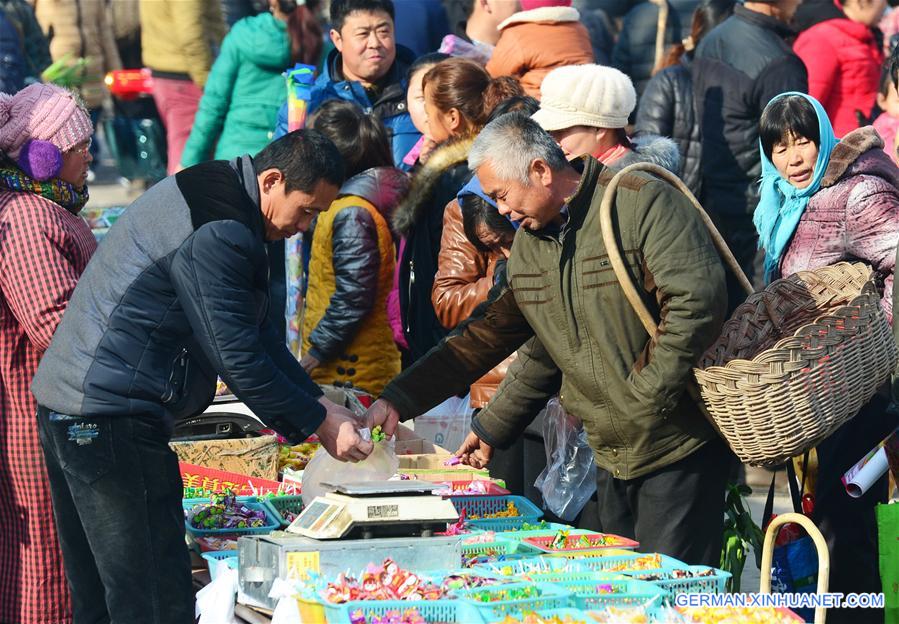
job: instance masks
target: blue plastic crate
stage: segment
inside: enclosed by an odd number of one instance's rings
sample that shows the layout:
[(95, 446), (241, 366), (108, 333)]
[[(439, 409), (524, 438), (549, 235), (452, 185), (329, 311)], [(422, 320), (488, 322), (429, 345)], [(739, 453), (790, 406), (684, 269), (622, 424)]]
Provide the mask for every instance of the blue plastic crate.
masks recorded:
[[(511, 583), (493, 587), (485, 587), (469, 590), (461, 590), (454, 592), (460, 602), (467, 604), (467, 611), (463, 613), (465, 622), (473, 621), (477, 614), (484, 622), (490, 622), (507, 616), (545, 609), (558, 609), (572, 607), (572, 594), (559, 585), (526, 583)], [(506, 600), (500, 600), (487, 602), (476, 599), (477, 596), (497, 592), (512, 592), (529, 587), (535, 587), (539, 594), (529, 598)]]
[(219, 571), (219, 565), (226, 565), (233, 569), (237, 569), (238, 565), (238, 550), (226, 550), (222, 551), (211, 551), (202, 554), (203, 559), (206, 560), (211, 582), (217, 578)]
[[(556, 585), (570, 592), (574, 597), (574, 607), (585, 610), (601, 609), (607, 606), (638, 606), (657, 607), (665, 603), (671, 596), (667, 591), (652, 583), (626, 578), (624, 579), (596, 580), (585, 581), (581, 580), (557, 581)], [(602, 590), (608, 586), (614, 591), (606, 593)]]
[(216, 529), (199, 529), (191, 526), (188, 517), (188, 512), (197, 504), (209, 503), (209, 499), (183, 499), (182, 503), (185, 514), (185, 526), (188, 533), (195, 537), (233, 535), (251, 535), (268, 534), (280, 527), (280, 522), (273, 514), (271, 510), (254, 497), (238, 497), (237, 501), (254, 510), (260, 510), (265, 513), (266, 521), (262, 527), (248, 528)]
[[(572, 624), (596, 624), (595, 620), (580, 610), (572, 608), (562, 608), (558, 609), (542, 609), (533, 612), (540, 617), (549, 619), (550, 618), (556, 617), (563, 621), (568, 617)], [(502, 618), (497, 618), (489, 620), (489, 624), (493, 624), (502, 622), (505, 616)]]
[(658, 579), (641, 579), (648, 574), (641, 572), (635, 572), (627, 573), (628, 576), (651, 582), (674, 595), (694, 593), (722, 594), (727, 593), (726, 586), (727, 581), (732, 575), (728, 572), (706, 566), (685, 566), (685, 572), (694, 574), (703, 573), (707, 575), (678, 578), (674, 578), (674, 573), (679, 570), (664, 570)]
[[(477, 528), (485, 528), (481, 523), (495, 521), (518, 520), (517, 526), (521, 526), (524, 522), (535, 523), (543, 516), (542, 510), (524, 496), (506, 495), (504, 496), (463, 496), (450, 498), (457, 512), (461, 513), (464, 508), (467, 518), (477, 514), (480, 519), (470, 521), (479, 523)], [(514, 503), (519, 512), (519, 516), (495, 518), (482, 518), (487, 514), (506, 511), (510, 502)]]
[(480, 564), (473, 567), (472, 571), (483, 571), (487, 573), (500, 574), (512, 577), (524, 577), (533, 574), (570, 572), (574, 573), (590, 571), (577, 560), (544, 556), (532, 556), (515, 561)]
[(291, 512), (298, 515), (303, 511), (304, 507), (301, 495), (285, 495), (268, 498), (262, 501), (262, 502), (272, 514), (279, 522), (281, 527), (287, 527), (292, 523), (283, 516), (287, 512)]
[(627, 567), (629, 563), (639, 559), (655, 556), (655, 553), (632, 553), (634, 554), (601, 556), (577, 559), (585, 568), (596, 571), (620, 573), (635, 577), (639, 575), (657, 575), (671, 570), (682, 569), (688, 569), (688, 565), (672, 557), (659, 554), (660, 567), (637, 570), (620, 569)]
[(430, 624), (453, 622), (465, 622), (463, 606), (460, 601), (453, 599), (430, 601), (360, 601), (350, 602), (338, 605), (325, 602), (324, 607), (326, 618), (329, 624), (352, 624), (351, 615), (360, 613), (368, 621), (375, 617), (383, 617), (392, 611), (403, 611), (414, 608)]

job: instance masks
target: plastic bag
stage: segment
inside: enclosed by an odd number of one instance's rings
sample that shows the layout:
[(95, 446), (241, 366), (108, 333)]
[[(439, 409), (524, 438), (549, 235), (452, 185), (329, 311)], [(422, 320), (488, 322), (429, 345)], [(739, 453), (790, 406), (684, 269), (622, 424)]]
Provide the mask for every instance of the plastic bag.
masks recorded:
[(418, 437), (430, 441), (439, 446), (453, 452), (461, 446), (471, 429), (471, 419), (472, 409), (470, 403), (470, 394), (463, 397), (452, 397), (418, 417), (414, 421), (414, 430)]
[(890, 504), (877, 504), (876, 513), (879, 541), (879, 564), (885, 601), (884, 624), (899, 624), (899, 502)]
[[(362, 482), (388, 480), (396, 474), (399, 464), (392, 441), (375, 442), (373, 452), (363, 461), (355, 463), (349, 462), (342, 462), (334, 458), (322, 447), (316, 452), (303, 472), (302, 487), (303, 506), (308, 507), (316, 497), (324, 495), (330, 488), (323, 487), (323, 483), (337, 485)], [(370, 439), (370, 433), (366, 428), (360, 431), (364, 439)]]
[(544, 443), (547, 455), (547, 465), (538, 477), (534, 485), (542, 494), (545, 507), (562, 520), (573, 520), (586, 504), (596, 490), (596, 467), (594, 462), (593, 451), (589, 445), (586, 432), (580, 420), (567, 414), (557, 399), (553, 397), (543, 411), (543, 429)]

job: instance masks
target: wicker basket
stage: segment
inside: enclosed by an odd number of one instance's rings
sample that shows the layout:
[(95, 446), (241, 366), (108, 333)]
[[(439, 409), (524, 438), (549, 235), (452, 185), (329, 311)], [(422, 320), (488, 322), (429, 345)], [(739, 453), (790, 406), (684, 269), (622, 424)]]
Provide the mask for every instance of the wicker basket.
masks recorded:
[(897, 361), (896, 346), (868, 265), (840, 263), (832, 266), (799, 273), (772, 283), (766, 290), (750, 296), (723, 327), (723, 333), (694, 369), (702, 396), (722, 435), (742, 461), (758, 465), (776, 465), (811, 448), (855, 415), (889, 377)]
[[(763, 291), (751, 295), (724, 325), (722, 334), (694, 369), (708, 417), (742, 462), (760, 466), (779, 465), (815, 446), (857, 413), (897, 367), (897, 350), (875, 286), (870, 266), (845, 263), (802, 272), (774, 282)], [(749, 293), (753, 290), (734, 257), (696, 199), (676, 176), (656, 166), (643, 163), (625, 168), (610, 181), (601, 206), (602, 236), (621, 288), (651, 336), (656, 334), (656, 324), (627, 273), (613, 232), (611, 213), (618, 182), (623, 175), (638, 170), (648, 171), (672, 183), (690, 199), (703, 218), (723, 258)], [(690, 383), (691, 394), (699, 394)]]

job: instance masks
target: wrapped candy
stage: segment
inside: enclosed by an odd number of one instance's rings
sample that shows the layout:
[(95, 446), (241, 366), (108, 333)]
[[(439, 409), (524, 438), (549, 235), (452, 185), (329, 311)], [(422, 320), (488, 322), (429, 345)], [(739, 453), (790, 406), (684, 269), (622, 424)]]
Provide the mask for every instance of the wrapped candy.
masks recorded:
[(686, 617), (686, 622), (691, 622), (707, 624), (794, 624), (798, 621), (791, 612), (771, 607), (757, 607), (680, 607), (676, 609)]
[(209, 503), (195, 505), (188, 514), (188, 520), (193, 528), (205, 530), (237, 529), (256, 528), (265, 526), (267, 518), (265, 512), (259, 509), (253, 509), (243, 504), (239, 503), (231, 491), (227, 489), (225, 493), (212, 495)]
[(468, 517), (472, 520), (485, 519), (512, 517), (518, 517), (521, 515), (517, 507), (513, 501), (509, 501), (505, 510), (484, 514), (479, 516), (473, 514)]

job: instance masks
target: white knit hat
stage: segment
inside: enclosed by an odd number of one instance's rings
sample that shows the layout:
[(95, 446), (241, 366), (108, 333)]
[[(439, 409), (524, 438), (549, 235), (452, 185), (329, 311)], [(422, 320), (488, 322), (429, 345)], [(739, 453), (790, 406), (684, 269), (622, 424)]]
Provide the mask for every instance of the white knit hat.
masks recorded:
[(545, 131), (554, 131), (581, 125), (602, 128), (623, 128), (627, 125), (629, 116), (636, 106), (636, 93), (632, 82), (628, 76), (614, 68), (592, 64), (560, 67), (548, 73), (541, 84), (541, 97), (540, 108), (532, 117)]

